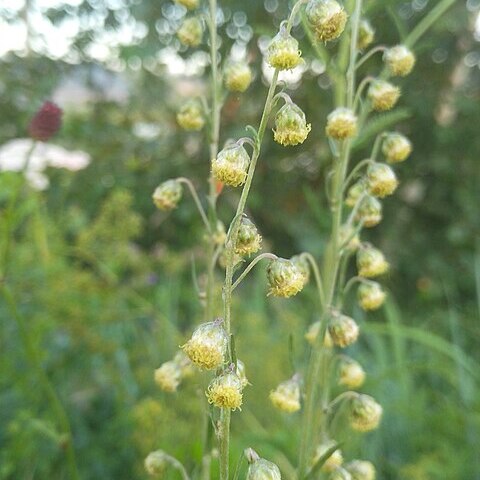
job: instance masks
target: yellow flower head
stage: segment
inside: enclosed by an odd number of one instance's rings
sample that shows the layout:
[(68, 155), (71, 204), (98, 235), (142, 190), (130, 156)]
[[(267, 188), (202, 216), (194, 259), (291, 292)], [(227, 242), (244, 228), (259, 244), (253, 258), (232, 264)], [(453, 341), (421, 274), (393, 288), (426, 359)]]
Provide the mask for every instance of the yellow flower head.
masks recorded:
[(310, 267), (308, 261), (304, 256), (300, 255), (296, 255), (292, 257), (291, 257), (290, 261), (295, 265), (302, 274), (304, 279), (304, 285), (305, 285), (309, 282), (310, 276)]
[(357, 267), (359, 276), (367, 278), (372, 278), (383, 274), (387, 272), (389, 268), (389, 264), (386, 260), (384, 254), (378, 249), (369, 245), (361, 247), (357, 253)]
[(339, 377), (338, 384), (348, 388), (353, 389), (361, 387), (365, 381), (366, 375), (365, 371), (359, 363), (349, 357), (342, 357), (339, 368)]
[(382, 306), (386, 298), (386, 294), (378, 283), (370, 281), (367, 283), (363, 283), (359, 286), (357, 294), (358, 294), (358, 301), (361, 308), (366, 311), (375, 310)]
[(339, 347), (344, 348), (356, 342), (359, 335), (359, 328), (356, 322), (351, 318), (345, 315), (336, 312), (333, 313), (328, 325), (328, 330), (334, 344)]
[(195, 47), (201, 44), (203, 33), (203, 29), (201, 21), (196, 17), (191, 17), (185, 19), (177, 32), (177, 36), (181, 43), (189, 47)]
[(368, 97), (372, 104), (373, 109), (381, 112), (391, 110), (396, 104), (401, 95), (400, 88), (386, 81), (380, 80), (375, 80), (370, 86), (368, 92)]
[(327, 120), (326, 133), (328, 136), (337, 140), (341, 140), (355, 136), (357, 132), (357, 118), (352, 110), (341, 107), (336, 109), (328, 115)]
[(384, 55), (384, 59), (387, 66), (391, 74), (395, 76), (406, 76), (411, 73), (416, 61), (414, 54), (406, 46), (402, 45), (397, 45), (387, 50)]
[(367, 432), (376, 429), (380, 422), (383, 411), (382, 407), (370, 396), (363, 394), (359, 394), (351, 399), (349, 415), (350, 425), (353, 430), (363, 432)]
[(278, 112), (275, 118), (274, 141), (284, 146), (294, 146), (303, 143), (307, 137), (311, 129), (311, 125), (306, 123), (305, 113), (295, 104), (287, 102)]
[(344, 31), (347, 19), (347, 14), (341, 5), (335, 0), (310, 0), (306, 7), (306, 12), (307, 18), (313, 29), (318, 40), (325, 42), (333, 40), (339, 37)]
[(262, 238), (253, 222), (245, 216), (243, 216), (240, 223), (237, 239), (235, 247), (235, 253), (242, 256), (247, 256), (255, 253), (261, 249)]
[(386, 137), (383, 143), (382, 147), (382, 151), (386, 158), (389, 163), (396, 163), (404, 161), (408, 158), (412, 151), (412, 145), (409, 139), (403, 135), (396, 133), (389, 133)]
[(215, 369), (222, 365), (227, 346), (228, 339), (222, 324), (223, 320), (220, 319), (215, 321), (202, 324), (195, 330), (190, 340), (182, 347), (185, 353), (194, 364), (201, 368), (209, 370)]
[(374, 227), (380, 223), (382, 219), (382, 205), (379, 200), (372, 196), (368, 195), (362, 200), (357, 213), (356, 218), (357, 221), (362, 221), (364, 226), (368, 228)]
[(301, 271), (291, 260), (279, 258), (271, 261), (267, 269), (267, 275), (270, 288), (269, 291), (269, 295), (287, 298), (295, 295), (302, 290), (305, 282), (304, 274)]
[(272, 390), (269, 396), (270, 400), (275, 407), (280, 410), (287, 413), (293, 413), (301, 409), (300, 400), (300, 388), (298, 376), (296, 375), (288, 380), (279, 384), (275, 390)]
[(181, 183), (177, 180), (167, 180), (158, 186), (155, 190), (152, 196), (153, 201), (156, 207), (161, 210), (166, 211), (172, 210), (176, 208), (182, 196), (182, 187)]
[(246, 62), (231, 62), (226, 66), (224, 73), (224, 80), (226, 88), (230, 91), (235, 92), (239, 92), (241, 93), (246, 91), (250, 85), (252, 81), (252, 72), (249, 66)]
[(219, 408), (225, 408), (233, 410), (240, 409), (242, 402), (243, 395), (242, 394), (243, 387), (241, 379), (233, 372), (227, 372), (213, 379), (208, 388), (206, 394), (208, 402)]
[[(321, 468), (322, 472), (330, 473), (332, 472), (343, 464), (343, 456), (341, 450), (337, 448), (327, 459), (323, 464)], [(313, 460), (312, 465), (314, 465), (319, 461), (321, 457), (325, 455), (327, 451), (331, 449), (336, 443), (333, 441), (328, 441), (321, 443), (317, 448)]]
[(374, 466), (371, 462), (362, 460), (353, 460), (344, 466), (352, 476), (352, 480), (375, 480), (376, 476), (376, 470)]
[(198, 100), (190, 100), (183, 105), (178, 112), (176, 117), (178, 125), (185, 130), (190, 131), (198, 131), (202, 129), (205, 123), (202, 106)]
[(246, 181), (248, 167), (250, 162), (250, 158), (245, 148), (241, 145), (237, 143), (232, 144), (227, 146), (219, 152), (216, 158), (212, 160), (212, 174), (214, 178), (230, 186), (236, 187), (241, 185)]
[(357, 45), (359, 50), (365, 50), (374, 41), (375, 37), (375, 30), (367, 19), (362, 19), (359, 26), (358, 38)]
[(181, 378), (181, 371), (179, 367), (175, 361), (168, 361), (161, 365), (154, 373), (154, 379), (156, 384), (163, 390), (167, 392), (175, 392), (180, 384)]
[(289, 70), (294, 68), (302, 62), (298, 41), (289, 34), (286, 29), (282, 26), (279, 32), (272, 40), (267, 49), (267, 62), (274, 68), (281, 70)]
[(398, 185), (398, 180), (392, 168), (386, 164), (382, 163), (375, 163), (370, 165), (367, 171), (367, 185), (370, 194), (376, 197), (383, 198), (394, 193)]

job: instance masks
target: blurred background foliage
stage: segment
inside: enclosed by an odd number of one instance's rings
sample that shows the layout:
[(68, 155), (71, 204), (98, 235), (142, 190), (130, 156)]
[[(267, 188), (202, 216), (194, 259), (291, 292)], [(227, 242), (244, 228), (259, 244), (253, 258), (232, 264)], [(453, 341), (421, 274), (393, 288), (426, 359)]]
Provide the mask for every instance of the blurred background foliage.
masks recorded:
[[(14, 218), (15, 231), (7, 281), (42, 355), (43, 366), (53, 382), (70, 417), (82, 479), (145, 479), (141, 461), (149, 451), (161, 447), (191, 466), (200, 459), (205, 426), (202, 376), (189, 381), (174, 396), (162, 393), (153, 384), (153, 369), (173, 355), (203, 314), (191, 280), (191, 258), (202, 272), (202, 226), (188, 197), (171, 216), (154, 210), (150, 193), (160, 181), (175, 176), (190, 176), (203, 194), (209, 169), (208, 146), (203, 135), (180, 132), (174, 114), (184, 99), (207, 91), (207, 45), (193, 53), (182, 48), (173, 34), (185, 12), (168, 1), (112, 0), (62, 1), (26, 0), (1, 2), (0, 21), (3, 43), (0, 60), (0, 144), (25, 136), (29, 120), (44, 99), (53, 99), (65, 110), (64, 127), (53, 141), (69, 149), (85, 150), (93, 159), (88, 167), (78, 172), (48, 168), (49, 187), (43, 191), (26, 188)], [(367, 237), (386, 252), (393, 267), (388, 279), (391, 300), (385, 309), (363, 321), (361, 312), (351, 305), (365, 332), (353, 353), (370, 373), (364, 390), (378, 398), (386, 410), (380, 431), (350, 442), (345, 448), (347, 455), (374, 460), (383, 479), (480, 479), (480, 353), (480, 242), (480, 167), (480, 21), (478, 0), (458, 1), (417, 45), (418, 63), (413, 75), (402, 81), (401, 128), (415, 143), (414, 156), (399, 169), (401, 184), (399, 194), (385, 202), (385, 221)], [(303, 148), (283, 149), (267, 138), (248, 207), (270, 250), (288, 257), (304, 249), (321, 256), (330, 224), (323, 187), (330, 156), (323, 132), (325, 119), (332, 106), (330, 81), (299, 25), (295, 28), (306, 62), (301, 82), (288, 85), (314, 128)], [(289, 302), (266, 298), (264, 273), (260, 268), (241, 289), (234, 308), (239, 357), (245, 361), (252, 386), (247, 389), (244, 411), (234, 414), (234, 460), (250, 445), (288, 471), (288, 462), (295, 459), (296, 416), (287, 418), (271, 410), (267, 392), (289, 375), (288, 338), (294, 333), (294, 357), (299, 363), (307, 353), (301, 334), (315, 318), (315, 298), (310, 289)], [(28, 362), (14, 322), (2, 300), (0, 354), (0, 480), (67, 479), (61, 433)], [(275, 31), (287, 10), (287, 1), (222, 1), (218, 19), (222, 36), (221, 55), (245, 51), (257, 74), (248, 94), (228, 97), (223, 113), (222, 141), (242, 135), (246, 124), (257, 124), (265, 93), (260, 48)], [(436, 2), (429, 0), (369, 0), (365, 9), (382, 43), (397, 44)], [(0, 173), (0, 202), (3, 211), (19, 179), (19, 173)], [(237, 191), (223, 192), (220, 217), (229, 222)], [(358, 143), (357, 158), (368, 155), (371, 141)], [(366, 69), (379, 69), (374, 59)]]

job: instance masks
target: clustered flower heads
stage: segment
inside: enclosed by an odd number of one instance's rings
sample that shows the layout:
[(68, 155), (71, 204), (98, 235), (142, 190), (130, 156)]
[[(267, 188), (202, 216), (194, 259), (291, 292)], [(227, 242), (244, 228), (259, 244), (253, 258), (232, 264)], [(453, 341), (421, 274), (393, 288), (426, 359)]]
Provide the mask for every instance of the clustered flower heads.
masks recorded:
[(226, 87), (229, 91), (242, 93), (246, 91), (250, 85), (252, 81), (252, 71), (249, 66), (246, 62), (230, 62), (226, 67), (224, 71), (224, 82)]
[(306, 7), (306, 12), (307, 18), (314, 31), (315, 35), (318, 40), (325, 42), (333, 40), (339, 37), (344, 31), (347, 19), (347, 14), (341, 5), (335, 0), (310, 0)]
[(185, 18), (177, 32), (177, 36), (181, 43), (189, 47), (195, 47), (201, 44), (203, 33), (203, 29), (201, 21), (196, 17)]
[[(326, 460), (322, 465), (321, 470), (328, 473), (332, 472), (343, 464), (343, 457), (342, 453), (340, 449), (336, 449)], [(337, 444), (333, 441), (327, 441), (322, 443), (317, 447), (312, 463), (314, 465), (331, 449)]]
[(382, 408), (371, 396), (363, 394), (358, 394), (351, 399), (349, 413), (350, 426), (354, 430), (362, 432), (367, 432), (376, 429), (380, 422), (383, 410)]
[(353, 359), (349, 357), (342, 357), (339, 368), (339, 377), (338, 384), (348, 388), (353, 389), (361, 387), (365, 381), (366, 375), (365, 371), (359, 363)]
[(307, 124), (304, 112), (295, 104), (288, 101), (278, 112), (275, 118), (274, 140), (278, 143), (284, 146), (294, 146), (303, 143), (307, 137), (311, 129), (311, 125)]
[(376, 310), (382, 306), (386, 299), (386, 295), (379, 283), (370, 281), (367, 283), (362, 283), (359, 287), (357, 292), (358, 300), (360, 306), (363, 310), (367, 311)]
[(299, 65), (302, 61), (298, 41), (288, 33), (288, 31), (282, 26), (278, 34), (271, 41), (267, 49), (267, 61), (273, 68), (281, 70), (287, 70), (292, 69)]
[(225, 408), (233, 410), (240, 409), (243, 397), (242, 392), (244, 386), (241, 379), (239, 377), (236, 372), (226, 372), (214, 378), (208, 388), (206, 394), (208, 402), (219, 408)]
[(414, 54), (407, 47), (403, 45), (397, 45), (387, 50), (384, 55), (384, 59), (387, 66), (391, 74), (397, 76), (406, 76), (411, 73), (416, 61)]
[(353, 460), (345, 465), (345, 469), (351, 474), (353, 480), (375, 480), (376, 475), (376, 471), (374, 466), (371, 462), (362, 460)]
[(345, 315), (335, 312), (331, 317), (328, 326), (328, 330), (334, 344), (335, 345), (344, 348), (356, 342), (359, 335), (359, 328), (356, 322), (351, 318)]
[(281, 480), (281, 474), (279, 469), (277, 465), (273, 463), (262, 458), (260, 458), (256, 454), (256, 458), (250, 463), (247, 474), (246, 480)]
[(183, 190), (180, 182), (176, 179), (172, 179), (164, 182), (157, 187), (152, 195), (153, 201), (156, 207), (161, 210), (166, 211), (172, 210), (177, 207), (178, 204), (182, 197)]
[(359, 50), (364, 50), (370, 46), (373, 42), (375, 38), (375, 30), (367, 19), (362, 19), (359, 25), (358, 38), (357, 46)]
[(198, 100), (191, 100), (183, 104), (176, 116), (177, 122), (182, 129), (189, 131), (198, 131), (202, 129), (205, 123), (202, 106)]
[(386, 164), (382, 163), (374, 163), (367, 169), (367, 183), (370, 194), (376, 197), (383, 198), (394, 193), (398, 185), (398, 180), (392, 168)]
[(222, 365), (227, 347), (228, 338), (223, 326), (223, 320), (219, 319), (212, 322), (205, 323), (199, 326), (194, 332), (190, 340), (182, 347), (185, 353), (194, 364), (201, 368), (209, 370), (215, 369)]
[(272, 390), (269, 396), (270, 400), (275, 407), (280, 410), (287, 413), (293, 413), (301, 409), (300, 398), (300, 387), (298, 375), (296, 375), (290, 379), (279, 384), (275, 390)]
[(366, 278), (374, 278), (387, 272), (389, 268), (389, 264), (386, 260), (384, 254), (378, 249), (369, 245), (364, 245), (357, 253), (357, 266), (359, 275)]
[(165, 452), (161, 450), (150, 452), (145, 459), (144, 464), (145, 469), (149, 475), (160, 477), (164, 475), (169, 465), (169, 457)]
[(227, 146), (219, 152), (216, 158), (212, 160), (212, 175), (218, 180), (230, 186), (237, 187), (243, 184), (246, 180), (248, 168), (250, 162), (250, 158), (244, 146), (238, 143), (234, 143)]
[(368, 90), (368, 97), (372, 104), (373, 109), (381, 112), (390, 110), (395, 106), (400, 96), (400, 88), (386, 81), (378, 79), (372, 82)]
[(407, 159), (411, 153), (412, 149), (412, 145), (409, 139), (403, 135), (398, 133), (389, 133), (383, 142), (382, 147), (382, 151), (386, 158), (389, 163), (398, 163), (403, 161)]
[(238, 231), (237, 240), (235, 246), (235, 253), (242, 256), (247, 256), (255, 253), (261, 249), (262, 238), (254, 224), (248, 217), (245, 216), (241, 218), (239, 227)]
[(192, 10), (198, 8), (199, 4), (199, 0), (175, 0), (176, 2), (177, 3), (187, 8), (187, 9)]
[(357, 118), (353, 111), (347, 108), (340, 107), (336, 109), (328, 115), (327, 119), (326, 134), (330, 137), (337, 140), (341, 140), (355, 136), (357, 132)]
[(267, 276), (270, 288), (269, 291), (269, 295), (287, 298), (295, 295), (302, 290), (305, 282), (304, 275), (298, 267), (290, 260), (279, 258), (271, 261), (267, 269)]
[(359, 221), (363, 222), (363, 225), (368, 228), (374, 227), (380, 223), (383, 217), (382, 212), (382, 205), (380, 201), (376, 198), (367, 194), (361, 201), (357, 214), (356, 219)]

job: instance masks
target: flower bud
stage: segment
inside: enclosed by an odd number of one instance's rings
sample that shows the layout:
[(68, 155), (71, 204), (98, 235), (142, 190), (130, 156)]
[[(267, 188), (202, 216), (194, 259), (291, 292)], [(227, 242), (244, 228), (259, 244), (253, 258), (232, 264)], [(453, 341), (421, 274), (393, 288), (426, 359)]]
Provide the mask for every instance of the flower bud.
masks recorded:
[(248, 168), (250, 162), (250, 158), (245, 148), (241, 145), (237, 143), (232, 144), (227, 146), (219, 152), (216, 158), (212, 160), (212, 175), (218, 180), (230, 186), (236, 187), (242, 185), (246, 180)]
[(241, 382), (242, 388), (245, 388), (248, 384), (249, 386), (249, 382), (246, 376), (246, 372), (245, 365), (242, 361), (237, 359), (236, 371), (236, 375), (237, 375)]
[(307, 18), (313, 29), (318, 40), (325, 42), (333, 40), (339, 37), (342, 33), (344, 31), (347, 19), (347, 14), (341, 5), (335, 0), (310, 0), (306, 7), (306, 12)]
[(408, 138), (398, 133), (389, 133), (386, 137), (384, 141), (382, 146), (382, 150), (386, 158), (389, 163), (397, 163), (406, 160), (411, 153), (412, 149), (412, 144)]
[[(320, 320), (312, 323), (309, 328), (305, 335), (305, 339), (309, 342), (310, 345), (315, 345), (319, 334), (320, 334), (321, 324)], [(332, 348), (334, 345), (331, 337), (327, 329), (325, 332), (323, 344), (325, 348)]]
[(304, 279), (304, 284), (305, 286), (308, 282), (310, 278), (310, 267), (308, 261), (305, 257), (305, 256), (300, 255), (296, 255), (292, 257), (291, 257), (290, 261), (297, 267), (302, 274)]
[(341, 226), (339, 234), (340, 241), (340, 245), (345, 249), (351, 252), (355, 251), (360, 247), (360, 243), (359, 234), (355, 233), (355, 229), (351, 226), (347, 224)]
[(348, 471), (343, 468), (340, 467), (333, 471), (328, 478), (328, 480), (352, 480), (352, 476), (351, 475)]
[(336, 109), (328, 115), (327, 119), (326, 134), (330, 137), (337, 140), (341, 140), (355, 136), (357, 132), (357, 118), (352, 110), (341, 107)]
[(243, 395), (242, 394), (243, 386), (241, 381), (235, 372), (227, 372), (213, 379), (208, 388), (206, 394), (209, 403), (219, 408), (225, 408), (233, 410), (240, 409), (242, 402)]
[(224, 72), (224, 80), (226, 88), (230, 91), (235, 92), (245, 92), (249, 87), (252, 81), (252, 72), (249, 66), (246, 62), (232, 62), (227, 65)]
[(242, 256), (247, 256), (255, 253), (261, 249), (262, 238), (258, 232), (257, 227), (245, 216), (241, 218), (239, 227), (237, 239), (235, 247), (235, 253)]
[(267, 275), (270, 288), (268, 294), (271, 295), (287, 298), (296, 295), (304, 287), (304, 276), (297, 266), (291, 261), (286, 259), (278, 258), (271, 261), (267, 269)]
[(350, 208), (354, 208), (361, 197), (365, 194), (366, 190), (365, 181), (361, 180), (352, 185), (348, 190), (347, 195), (345, 200), (345, 204)]
[(396, 104), (400, 96), (400, 89), (396, 86), (386, 81), (380, 80), (375, 80), (370, 86), (368, 92), (368, 97), (372, 104), (374, 110), (383, 112), (392, 109)]
[(195, 47), (201, 44), (203, 33), (203, 29), (201, 21), (196, 17), (191, 17), (184, 20), (181, 25), (177, 32), (177, 36), (181, 43), (189, 47)]
[(194, 331), (191, 338), (182, 348), (186, 354), (194, 364), (201, 368), (209, 370), (215, 369), (222, 365), (227, 348), (228, 338), (222, 324), (223, 320), (220, 319), (215, 321), (202, 324)]
[(383, 163), (375, 163), (370, 165), (367, 171), (367, 184), (370, 194), (376, 197), (383, 198), (394, 193), (398, 185), (398, 180), (392, 168)]
[(176, 117), (178, 125), (185, 130), (190, 131), (198, 131), (202, 129), (205, 123), (202, 106), (198, 100), (191, 100), (182, 105)]
[(375, 30), (367, 19), (362, 19), (360, 23), (359, 28), (357, 46), (359, 50), (365, 50), (374, 41), (375, 37)]
[(303, 143), (307, 137), (311, 129), (311, 125), (306, 123), (305, 113), (295, 104), (288, 102), (277, 112), (275, 119), (274, 140), (278, 143), (284, 146), (294, 146)]
[(155, 190), (152, 196), (155, 206), (159, 209), (164, 211), (168, 211), (176, 208), (182, 196), (182, 192), (183, 192), (181, 183), (177, 180), (173, 179), (172, 180), (168, 180), (159, 185)]
[(180, 383), (182, 374), (179, 367), (175, 361), (169, 361), (162, 364), (159, 368), (155, 370), (154, 374), (154, 378), (155, 382), (163, 391), (171, 393), (176, 391)]
[(358, 388), (362, 386), (365, 380), (366, 374), (364, 370), (360, 364), (356, 361), (348, 357), (343, 356), (341, 359), (339, 369), (339, 377), (338, 384), (344, 386), (351, 389)]
[(371, 462), (367, 461), (359, 460), (353, 460), (346, 465), (345, 466), (346, 470), (351, 474), (353, 480), (375, 480), (376, 476), (376, 471), (374, 466)]
[(375, 310), (381, 307), (385, 301), (386, 295), (379, 283), (369, 281), (368, 283), (363, 283), (359, 286), (357, 294), (358, 296), (358, 301), (361, 308), (366, 311)]
[(199, 4), (199, 0), (175, 0), (178, 4), (183, 6), (190, 10), (192, 10), (198, 8)]
[[(337, 448), (327, 459), (323, 464), (321, 468), (322, 472), (330, 473), (342, 465), (343, 461), (343, 456), (341, 450)], [(316, 450), (312, 463), (312, 466), (316, 464), (328, 450), (329, 450), (337, 444), (333, 441), (328, 441), (319, 445)]]
[(277, 35), (273, 38), (268, 47), (267, 52), (267, 61), (274, 69), (285, 70), (293, 69), (301, 63), (301, 53), (299, 49), (298, 41), (289, 34), (286, 29), (282, 27)]
[(29, 135), (32, 139), (45, 142), (47, 141), (57, 133), (61, 127), (63, 110), (53, 103), (46, 100), (34, 116), (29, 124), (28, 131)]
[(300, 400), (300, 388), (298, 375), (294, 375), (292, 378), (279, 384), (276, 389), (271, 391), (269, 397), (275, 408), (287, 413), (293, 413), (301, 409)]
[(372, 278), (383, 274), (387, 272), (389, 268), (389, 264), (386, 260), (384, 254), (377, 248), (370, 246), (364, 246), (357, 252), (357, 263), (358, 275), (367, 278)]
[(281, 480), (281, 474), (279, 469), (277, 465), (262, 458), (258, 458), (252, 462), (249, 466), (247, 474), (246, 480)]
[(356, 217), (357, 221), (362, 221), (364, 226), (368, 228), (374, 227), (380, 223), (382, 219), (382, 205), (379, 200), (369, 195), (362, 200)]
[(350, 425), (352, 429), (361, 432), (367, 432), (376, 429), (380, 422), (383, 410), (381, 406), (370, 396), (363, 394), (359, 394), (351, 399), (349, 415)]
[(334, 345), (344, 348), (356, 342), (359, 335), (359, 328), (356, 322), (351, 318), (345, 315), (337, 313), (333, 313), (328, 325), (328, 329)]
[(404, 77), (411, 73), (416, 61), (414, 54), (404, 45), (397, 45), (387, 50), (384, 55), (384, 60), (391, 74), (395, 76), (400, 76)]
[(160, 477), (164, 475), (169, 465), (169, 458), (167, 454), (161, 450), (150, 452), (145, 459), (144, 464), (145, 469), (149, 475)]

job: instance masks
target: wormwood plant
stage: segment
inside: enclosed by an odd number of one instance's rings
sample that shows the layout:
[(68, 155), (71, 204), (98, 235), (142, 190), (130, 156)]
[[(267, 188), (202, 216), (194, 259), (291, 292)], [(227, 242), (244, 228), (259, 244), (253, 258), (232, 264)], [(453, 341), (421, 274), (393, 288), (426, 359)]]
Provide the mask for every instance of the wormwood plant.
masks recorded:
[[(318, 321), (312, 324), (306, 334), (309, 361), (292, 378), (287, 379), (269, 394), (273, 406), (289, 414), (299, 411), (300, 440), (295, 475), (298, 479), (317, 478), (371, 480), (376, 476), (373, 463), (359, 459), (344, 463), (340, 447), (354, 432), (368, 432), (378, 427), (383, 409), (371, 396), (357, 391), (363, 384), (366, 374), (358, 362), (341, 352), (359, 337), (359, 326), (347, 312), (346, 297), (356, 287), (358, 305), (365, 311), (377, 310), (385, 302), (386, 293), (376, 278), (388, 272), (389, 264), (380, 249), (360, 239), (363, 230), (377, 226), (382, 220), (382, 199), (393, 194), (399, 184), (393, 167), (409, 158), (412, 148), (410, 141), (401, 133), (385, 130), (389, 117), (377, 122), (370, 155), (365, 159), (355, 158), (355, 140), (367, 138), (368, 121), (375, 114), (392, 110), (400, 99), (401, 87), (389, 80), (409, 75), (415, 65), (414, 44), (454, 1), (441, 1), (400, 44), (390, 47), (380, 45), (370, 48), (375, 39), (375, 31), (367, 19), (362, 16), (362, 0), (347, 0), (344, 6), (335, 0), (298, 0), (264, 53), (266, 62), (274, 69), (258, 127), (247, 126), (248, 136), (228, 143), (219, 151), (222, 102), (228, 91), (244, 92), (251, 82), (252, 74), (246, 62), (221, 61), (217, 52), (217, 1), (211, 0), (204, 9), (199, 0), (176, 0), (189, 11), (178, 32), (179, 40), (190, 47), (201, 45), (204, 22), (208, 26), (211, 63), (210, 100), (193, 99), (183, 106), (177, 117), (179, 125), (186, 130), (200, 130), (206, 126), (210, 145), (211, 169), (206, 210), (191, 181), (183, 177), (164, 182), (154, 191), (153, 199), (158, 208), (169, 211), (177, 207), (185, 184), (195, 201), (207, 232), (206, 253), (205, 322), (199, 325), (174, 359), (161, 365), (155, 372), (155, 381), (165, 391), (175, 391), (184, 377), (192, 373), (192, 365), (213, 373), (205, 394), (211, 406), (209, 414), (217, 442), (220, 480), (229, 480), (231, 412), (242, 407), (242, 390), (247, 387), (246, 367), (236, 356), (234, 339), (236, 319), (231, 309), (234, 291), (258, 262), (268, 259), (267, 276), (269, 295), (287, 298), (298, 294), (312, 278), (318, 293)], [(305, 251), (286, 260), (271, 253), (260, 253), (246, 264), (247, 258), (260, 252), (262, 240), (254, 223), (244, 213), (269, 122), (273, 118), (273, 138), (285, 148), (302, 144), (312, 129), (300, 107), (278, 86), (279, 72), (297, 67), (303, 61), (297, 40), (291, 31), (298, 18), (332, 80), (335, 107), (328, 116), (324, 133), (314, 124), (313, 133), (324, 136), (330, 147), (332, 160), (324, 191), (331, 210), (331, 229), (327, 246), (320, 260)], [(243, 453), (249, 464), (247, 476), (249, 480), (280, 479), (279, 467), (248, 448)], [(226, 231), (217, 216), (216, 204), (224, 186), (241, 189), (238, 204)], [(159, 449), (145, 459), (146, 471), (160, 477), (169, 466), (178, 470), (186, 480), (190, 476), (181, 462)], [(226, 269), (222, 291), (223, 315), (215, 310), (215, 269), (218, 262)], [(375, 54), (383, 55), (384, 70), (358, 78)], [(203, 461), (202, 478), (210, 478), (210, 461)], [(349, 266), (355, 258), (357, 274), (348, 279)], [(332, 386), (336, 383), (343, 391), (334, 398)], [(207, 445), (205, 457), (209, 459), (212, 446)]]

